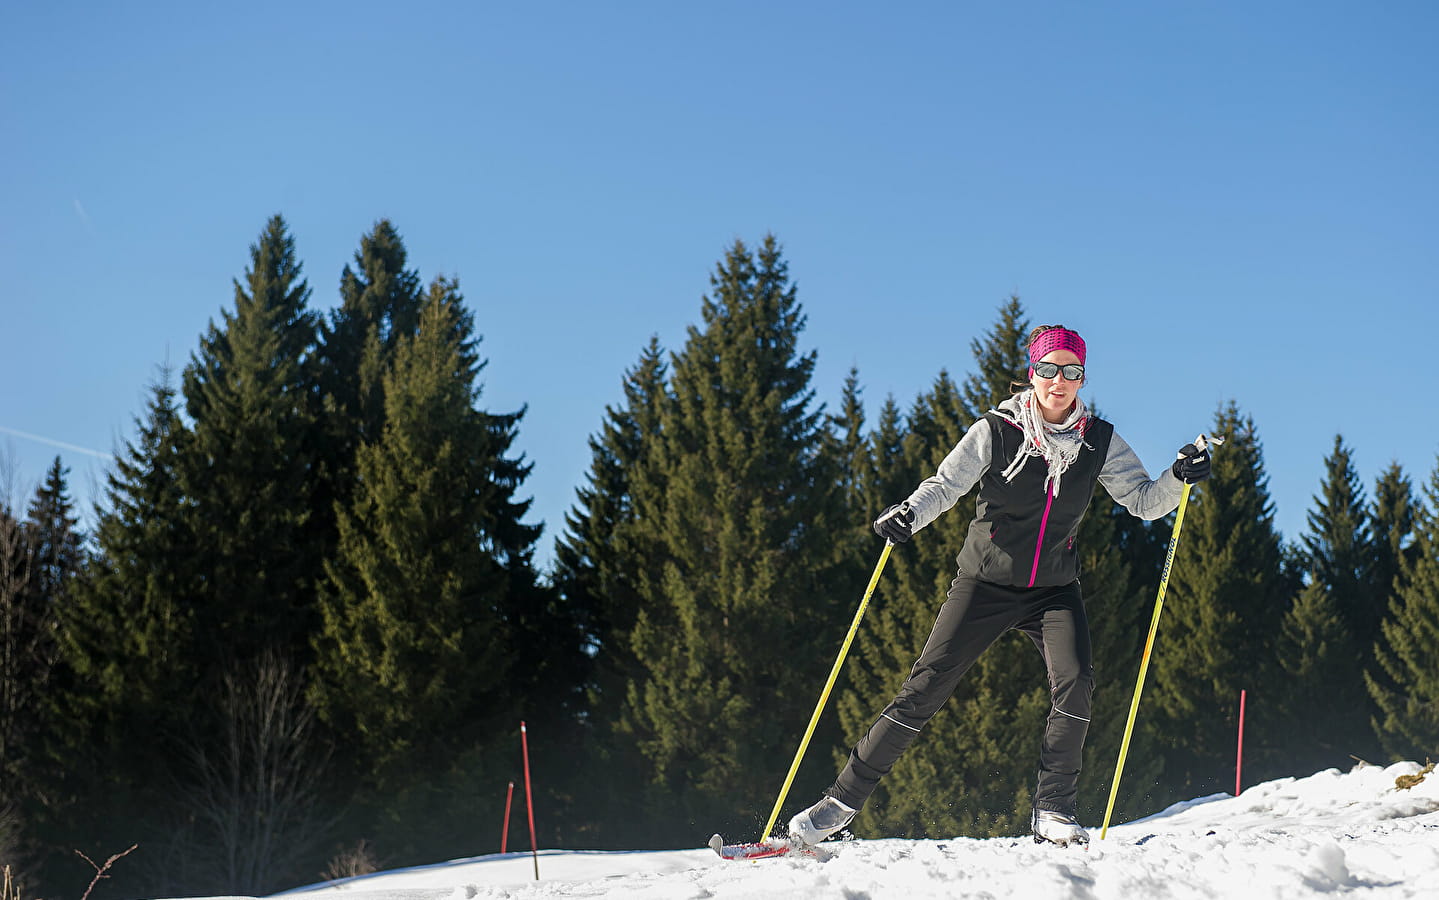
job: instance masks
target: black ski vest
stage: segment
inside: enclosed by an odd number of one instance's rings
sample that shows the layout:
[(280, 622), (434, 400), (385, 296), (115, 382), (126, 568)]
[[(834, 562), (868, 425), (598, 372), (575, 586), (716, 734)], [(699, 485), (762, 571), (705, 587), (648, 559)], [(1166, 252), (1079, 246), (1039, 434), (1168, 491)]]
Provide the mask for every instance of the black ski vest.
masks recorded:
[(1108, 451), (1113, 425), (1094, 416), (1088, 418), (1080, 455), (1062, 476), (1059, 497), (1052, 496), (1044, 484), (1048, 470), (1043, 458), (1031, 455), (1011, 483), (1001, 474), (1021, 449), (1022, 430), (995, 413), (987, 413), (991, 434), (991, 464), (980, 480), (975, 516), (957, 560), (961, 572), (993, 583), (1022, 587), (1063, 585), (1076, 580), (1079, 571), (1076, 532), (1086, 511)]

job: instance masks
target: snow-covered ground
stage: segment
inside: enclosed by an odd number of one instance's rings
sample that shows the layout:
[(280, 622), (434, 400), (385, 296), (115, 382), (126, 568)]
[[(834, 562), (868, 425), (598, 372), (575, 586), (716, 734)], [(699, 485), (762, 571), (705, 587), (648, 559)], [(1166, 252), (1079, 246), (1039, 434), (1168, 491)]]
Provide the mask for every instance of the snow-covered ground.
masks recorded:
[(679, 851), (585, 852), (546, 850), (539, 853), (539, 881), (529, 852), (478, 857), (299, 888), (284, 895), (295, 900), (498, 900), (505, 898), (633, 898), (640, 900), (739, 900), (743, 898), (859, 899), (1012, 898), (1115, 900), (1142, 898), (1439, 898), (1439, 771), (1406, 790), (1395, 787), (1397, 777), (1421, 773), (1413, 762), (1350, 771), (1327, 770), (1302, 779), (1283, 779), (1251, 787), (1236, 798), (1223, 794), (1182, 803), (1146, 819), (1109, 828), (1107, 839), (1100, 842), (1095, 822), (1088, 851), (1035, 845), (1030, 838), (915, 840), (868, 840), (825, 846), (824, 858), (787, 857), (746, 862), (723, 861), (706, 848)]

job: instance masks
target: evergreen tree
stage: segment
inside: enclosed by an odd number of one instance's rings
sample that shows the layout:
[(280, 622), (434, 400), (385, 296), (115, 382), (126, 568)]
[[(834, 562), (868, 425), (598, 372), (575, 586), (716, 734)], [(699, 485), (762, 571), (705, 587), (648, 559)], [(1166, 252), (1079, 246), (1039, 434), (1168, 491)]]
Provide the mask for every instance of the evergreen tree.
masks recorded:
[[(1273, 646), (1283, 612), (1295, 588), (1282, 573), (1282, 554), (1263, 466), (1262, 449), (1254, 423), (1231, 402), (1216, 413), (1214, 432), (1227, 440), (1213, 455), (1213, 476), (1193, 488), (1168, 586), (1163, 619), (1151, 663), (1141, 712), (1164, 743), (1164, 782), (1155, 799), (1161, 802), (1230, 789), (1240, 691), (1248, 688), (1251, 725), (1247, 729), (1245, 770), (1258, 775), (1276, 770), (1275, 710), (1283, 698), (1274, 695)], [(1268, 722), (1270, 730), (1252, 725)]]
[(36, 698), (33, 693), (34, 667), (32, 659), (44, 633), (44, 611), (31, 606), (36, 594), (30, 589), (29, 556), (24, 527), (6, 501), (0, 497), (0, 783), (12, 785), (0, 798), (0, 803), (15, 803), (19, 797), (13, 786), (18, 780), (25, 743), (24, 738), (29, 710)]
[[(78, 529), (79, 518), (74, 513), (73, 504), (68, 495), (68, 472), (57, 455), (29, 508), (27, 524), (27, 544), (31, 558), (29, 563), (30, 589), (35, 595), (37, 606), (48, 608), (53, 615), (67, 603), (72, 585), (81, 565), (83, 536)], [(52, 643), (45, 653), (52, 656), (54, 647)]]
[(57, 656), (56, 620), (69, 601), (73, 583), (79, 572), (81, 537), (68, 493), (67, 470), (56, 456), (30, 504), (25, 522), (18, 523), (8, 509), (0, 508), (0, 608), (0, 780), (24, 783), (34, 772), (37, 738), (44, 718), (45, 702)]
[(1290, 759), (1299, 773), (1348, 764), (1350, 757), (1371, 758), (1376, 755), (1369, 723), (1372, 713), (1360, 674), (1367, 668), (1387, 595), (1376, 590), (1372, 574), (1376, 548), (1369, 529), (1369, 514), (1350, 451), (1337, 435), (1316, 506), (1308, 515), (1309, 533), (1301, 540), (1309, 569), (1309, 581), (1285, 616), (1278, 650), (1280, 662), (1296, 687), (1284, 697)]
[(1412, 538), (1415, 524), (1415, 514), (1412, 483), (1397, 462), (1392, 462), (1380, 475), (1376, 483), (1375, 496), (1371, 517), (1374, 542), (1374, 559), (1370, 577), (1375, 591), (1386, 611), (1400, 586), (1398, 582), (1406, 562), (1412, 564), (1414, 555)]
[(185, 372), (183, 390), (193, 428), (181, 457), (181, 484), (191, 511), (194, 542), (202, 556), (195, 636), (204, 642), (202, 659), (250, 658), (268, 646), (304, 660), (309, 636), (316, 624), (312, 594), (319, 570), (315, 550), (322, 546), (312, 517), (316, 419), (306, 360), (314, 345), (317, 320), (306, 308), (309, 291), (284, 220), (275, 215), (250, 250), (251, 262), (243, 283), (235, 282), (235, 309), (222, 311), (221, 325), (211, 324)]
[(1027, 343), (1030, 326), (1018, 295), (1012, 295), (1000, 308), (997, 321), (991, 330), (971, 341), (970, 348), (977, 365), (976, 371), (965, 379), (963, 393), (966, 418), (973, 422), (1014, 394), (1015, 384), (1025, 384), (1028, 365)]
[(627, 642), (639, 607), (639, 570), (650, 556), (635, 542), (645, 540), (646, 529), (637, 528), (632, 484), (640, 467), (647, 462), (646, 452), (659, 437), (661, 408), (668, 402), (667, 369), (658, 339), (652, 337), (635, 367), (626, 372), (623, 381), (624, 405), (606, 408), (606, 419), (599, 434), (589, 437), (592, 459), (586, 486), (577, 489), (577, 505), (566, 515), (567, 533), (556, 543), (556, 584), (571, 605), (585, 611), (589, 641), (594, 650), (600, 683), (594, 686), (603, 695), (593, 698), (600, 708), (618, 709), (617, 702), (623, 698), (622, 684), (635, 675), (637, 662)]
[(49, 695), (51, 715), (45, 788), (49, 803), (35, 824), (55, 849), (51, 866), (65, 872), (76, 848), (101, 849), (138, 841), (160, 848), (168, 840), (170, 804), (153, 801), (155, 785), (168, 783), (182, 764), (174, 740), (196, 712), (194, 690), (203, 661), (195, 655), (192, 633), (198, 577), (194, 564), (196, 555), (179, 481), (180, 447), (185, 437), (168, 368), (151, 388), (144, 417), (135, 419), (136, 435), (116, 456), (97, 515), (93, 554), (74, 587), (73, 599), (58, 612), (59, 655), (54, 688)]
[[(180, 448), (186, 433), (176, 405), (176, 393), (167, 367), (151, 387), (144, 417), (135, 419), (136, 435), (116, 457), (97, 516), (94, 556), (61, 620), (62, 660), (73, 682), (73, 692), (63, 698), (70, 719), (97, 723), (143, 708), (153, 714), (176, 705), (195, 680), (199, 660), (189, 654), (194, 613), (192, 598), (198, 586), (197, 572), (185, 564), (197, 555), (188, 527), (185, 499), (179, 483)], [(141, 740), (154, 726), (125, 734), (126, 740)]]
[(36, 698), (32, 695), (27, 660), (33, 642), (35, 611), (30, 608), (29, 573), (24, 531), (8, 497), (0, 495), (0, 866), (10, 865), (18, 881), (32, 882), (30, 855), (33, 851), (27, 839), (24, 807), (33, 795), (33, 786), (28, 783), (24, 755), (27, 744), (27, 709)]
[[(1345, 766), (1351, 754), (1361, 758), (1375, 758), (1368, 746), (1373, 740), (1368, 723), (1369, 705), (1355, 654), (1355, 644), (1333, 590), (1320, 580), (1313, 580), (1302, 588), (1285, 615), (1277, 645), (1279, 662), (1288, 678), (1282, 683), (1290, 687), (1281, 696), (1282, 714), (1290, 729), (1284, 747), (1295, 774), (1306, 774), (1334, 766)], [(1362, 730), (1352, 727), (1356, 719)]]
[(355, 257), (355, 269), (347, 265), (341, 275), (340, 304), (321, 327), (319, 345), (313, 361), (314, 377), (323, 398), (328, 433), (324, 448), (325, 477), (321, 505), (325, 508), (347, 501), (354, 478), (355, 457), (361, 442), (378, 443), (383, 431), (385, 405), (383, 379), (402, 338), (414, 335), (425, 290), (417, 272), (405, 268), (408, 256), (402, 238), (391, 222), (382, 218), (362, 239)]
[(1326, 473), (1315, 508), (1308, 515), (1309, 533), (1302, 540), (1313, 578), (1329, 589), (1340, 611), (1343, 623), (1353, 636), (1360, 654), (1365, 653), (1375, 637), (1384, 612), (1383, 597), (1375, 595), (1372, 571), (1376, 550), (1367, 503), (1350, 450), (1336, 434), (1333, 452), (1326, 459)]
[(352, 504), (339, 515), (339, 558), (328, 566), (321, 604), (325, 627), (317, 643), (319, 681), (312, 692), (326, 719), (366, 748), (365, 759), (382, 768), (417, 757), (406, 754), (414, 740), (422, 743), (419, 759), (446, 759), (433, 744), (453, 754), (490, 722), (484, 708), (501, 692), (511, 664), (505, 620), (508, 553), (523, 553), (514, 540), (535, 536), (514, 521), (508, 486), (496, 481), (495, 434), (486, 416), (475, 409), (477, 362), (471, 315), (462, 308), (452, 286), (437, 282), (415, 337), (400, 339), (394, 365), (384, 378), (386, 428), (375, 442), (361, 445), (356, 461), (359, 486)]
[[(24, 856), (5, 860), (14, 863), (19, 874), (46, 823), (52, 801), (47, 790), (48, 751), (55, 722), (49, 701), (54, 690), (58, 651), (57, 622), (72, 600), (74, 584), (80, 572), (82, 537), (68, 492), (67, 471), (57, 456), (31, 501), (24, 522), (18, 521), (7, 504), (0, 504), (0, 817), (9, 825), (17, 815), (30, 831), (23, 843)], [(0, 850), (15, 849), (8, 839)]]
[(624, 403), (606, 408), (606, 417), (599, 433), (588, 438), (593, 460), (584, 486), (577, 490), (577, 502), (566, 517), (567, 531), (556, 544), (555, 587), (568, 609), (581, 620), (592, 664), (586, 678), (588, 723), (585, 756), (608, 773), (606, 778), (590, 780), (581, 793), (602, 816), (575, 816), (571, 837), (591, 845), (620, 847), (655, 839), (640, 805), (648, 767), (633, 741), (615, 730), (626, 702), (627, 686), (644, 674), (630, 641), (642, 602), (640, 591), (643, 570), (657, 556), (656, 537), (636, 518), (633, 483), (660, 433), (660, 413), (668, 401), (667, 368), (658, 338), (652, 337), (634, 367), (626, 371), (622, 384)]
[(1439, 745), (1439, 465), (1424, 490), (1428, 503), (1415, 511), (1414, 552), (1399, 580), (1400, 587), (1381, 626), (1381, 636), (1375, 648), (1377, 668), (1366, 674), (1366, 685), (1379, 711), (1372, 725), (1391, 759), (1433, 758)]
[(784, 762), (810, 712), (846, 622), (834, 568), (833, 538), (843, 519), (834, 461), (822, 456), (823, 411), (814, 407), (810, 381), (816, 357), (798, 354), (798, 339), (804, 320), (776, 240), (769, 236), (754, 253), (738, 240), (718, 267), (702, 307), (703, 327), (690, 327), (685, 347), (673, 359), (672, 400), (665, 405), (658, 433), (633, 485), (636, 521), (658, 545), (638, 585), (642, 602), (630, 642), (643, 671), (631, 688), (624, 721), (654, 772), (655, 794), (670, 821), (705, 820), (707, 828), (744, 818), (748, 829), (784, 774)]
[(849, 517), (860, 534), (871, 534), (869, 523), (863, 521), (862, 513), (867, 511), (869, 504), (866, 479), (871, 475), (868, 440), (864, 432), (865, 417), (857, 368), (851, 368), (843, 384), (838, 412), (828, 417), (828, 427), (823, 436), (825, 441), (824, 455), (837, 461), (839, 465), (838, 477), (845, 508), (852, 511)]

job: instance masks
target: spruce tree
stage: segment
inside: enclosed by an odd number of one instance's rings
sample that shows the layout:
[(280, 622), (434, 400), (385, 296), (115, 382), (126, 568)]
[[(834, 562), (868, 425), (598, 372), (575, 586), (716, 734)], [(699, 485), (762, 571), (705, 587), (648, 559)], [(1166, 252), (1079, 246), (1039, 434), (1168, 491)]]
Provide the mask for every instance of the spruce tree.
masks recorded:
[(1406, 562), (1412, 563), (1414, 554), (1412, 538), (1415, 524), (1415, 514), (1412, 482), (1396, 461), (1391, 463), (1377, 478), (1371, 519), (1374, 542), (1374, 560), (1371, 572), (1371, 581), (1377, 596), (1381, 597), (1386, 611), (1400, 586), (1399, 580)]
[[(68, 470), (57, 455), (53, 461), (29, 508), (27, 522), (27, 544), (31, 557), (29, 565), (31, 591), (35, 594), (37, 606), (49, 609), (52, 615), (68, 603), (72, 584), (81, 567), (83, 536), (78, 529), (79, 521), (68, 493)], [(46, 653), (53, 654), (52, 644)]]
[(382, 219), (362, 238), (354, 259), (355, 267), (345, 266), (340, 279), (340, 304), (320, 327), (320, 339), (313, 363), (313, 377), (323, 398), (327, 436), (324, 445), (323, 508), (348, 500), (358, 448), (362, 442), (376, 443), (382, 435), (385, 405), (383, 379), (402, 338), (414, 335), (425, 291), (418, 273), (406, 268), (407, 252), (400, 234), (389, 220)]
[[(141, 708), (152, 714), (176, 704), (195, 678), (200, 660), (190, 653), (194, 612), (191, 595), (198, 589), (198, 575), (190, 562), (197, 554), (186, 513), (186, 503), (179, 481), (180, 449), (185, 436), (168, 367), (151, 387), (144, 416), (135, 420), (136, 435), (115, 458), (112, 471), (107, 475), (104, 501), (98, 506), (94, 556), (61, 620), (62, 660), (74, 683), (74, 695), (64, 698), (75, 720), (106, 721)], [(127, 736), (138, 740), (147, 728)]]
[(737, 240), (717, 269), (702, 305), (703, 326), (691, 326), (685, 346), (673, 359), (672, 398), (664, 407), (659, 432), (633, 486), (636, 522), (658, 546), (638, 584), (642, 602), (631, 637), (632, 650), (644, 672), (631, 686), (624, 723), (652, 768), (655, 796), (670, 821), (693, 822), (697, 829), (713, 829), (727, 822), (748, 831), (764, 818), (825, 677), (846, 622), (832, 565), (834, 535), (843, 527), (834, 461), (821, 455), (823, 420), (810, 386), (816, 356), (798, 352), (804, 319), (777, 241), (770, 235), (754, 252)]
[(634, 367), (626, 371), (622, 381), (623, 403), (608, 407), (600, 431), (589, 438), (592, 460), (585, 486), (576, 489), (577, 501), (566, 516), (567, 532), (557, 541), (554, 583), (563, 603), (582, 624), (592, 664), (586, 676), (587, 703), (585, 756), (608, 773), (606, 778), (592, 778), (580, 793), (590, 809), (604, 812), (588, 816), (579, 810), (574, 831), (590, 833), (590, 845), (621, 847), (655, 839), (639, 804), (648, 768), (633, 741), (616, 730), (626, 702), (627, 686), (644, 675), (630, 640), (642, 602), (640, 586), (643, 570), (655, 559), (657, 538), (636, 518), (633, 483), (660, 433), (660, 413), (669, 399), (665, 358), (657, 337), (652, 337)]
[(201, 656), (213, 659), (249, 659), (268, 647), (305, 660), (308, 639), (316, 624), (312, 592), (319, 573), (316, 550), (323, 545), (312, 517), (317, 424), (306, 360), (315, 343), (316, 318), (306, 307), (310, 289), (302, 279), (294, 242), (281, 216), (273, 216), (250, 252), (250, 264), (243, 282), (235, 281), (234, 311), (223, 310), (220, 325), (212, 322), (184, 374), (183, 392), (193, 428), (181, 454), (181, 484), (191, 511), (193, 532), (204, 572), (196, 599), (196, 637), (206, 643)]
[(1156, 788), (1156, 802), (1178, 799), (1231, 789), (1240, 692), (1247, 688), (1250, 719), (1247, 733), (1245, 769), (1255, 776), (1288, 769), (1277, 754), (1276, 711), (1282, 701), (1273, 665), (1275, 642), (1283, 612), (1294, 589), (1282, 572), (1282, 553), (1263, 463), (1262, 447), (1253, 421), (1232, 402), (1217, 411), (1213, 433), (1227, 439), (1213, 454), (1213, 475), (1192, 489), (1180, 541), (1169, 579), (1163, 616), (1140, 712), (1164, 745), (1164, 783)]
[(1291, 688), (1282, 699), (1288, 734), (1288, 754), (1295, 771), (1303, 773), (1334, 766), (1347, 766), (1351, 757), (1373, 758), (1376, 754), (1369, 722), (1373, 714), (1362, 682), (1362, 672), (1368, 667), (1388, 593), (1378, 591), (1372, 575), (1377, 551), (1369, 527), (1370, 516), (1350, 451), (1337, 435), (1332, 453), (1326, 459), (1326, 473), (1315, 507), (1308, 515), (1309, 532), (1302, 539), (1309, 581), (1285, 616), (1278, 647), (1280, 664), (1291, 677)]
[(1329, 588), (1341, 613), (1343, 622), (1353, 636), (1361, 654), (1372, 644), (1384, 612), (1383, 596), (1375, 593), (1373, 566), (1376, 558), (1375, 536), (1371, 529), (1368, 505), (1349, 449), (1337, 434), (1333, 451), (1326, 459), (1326, 472), (1315, 508), (1308, 516), (1309, 533), (1302, 540), (1313, 579)]
[(0, 508), (0, 642), (0, 780), (24, 784), (34, 770), (51, 677), (57, 659), (56, 624), (61, 611), (68, 605), (81, 563), (81, 536), (68, 492), (67, 470), (56, 456), (32, 500), (24, 523), (17, 522), (8, 509)]
[(1411, 759), (1432, 758), (1439, 747), (1439, 465), (1424, 490), (1428, 502), (1416, 510), (1412, 561), (1405, 563), (1396, 595), (1381, 626), (1381, 634), (1375, 648), (1377, 667), (1366, 675), (1366, 685), (1378, 709), (1373, 724), (1379, 740), (1391, 759)]
[[(67, 470), (57, 456), (31, 501), (24, 522), (18, 521), (6, 503), (0, 503), (0, 815), (9, 827), (17, 814), (26, 827), (26, 856), (37, 847), (36, 837), (48, 831), (57, 799), (51, 795), (53, 761), (48, 752), (54, 743), (52, 736), (57, 723), (49, 700), (56, 687), (57, 621), (73, 599), (73, 586), (81, 570), (81, 536), (68, 492)], [(19, 876), (32, 860), (17, 856), (6, 860), (14, 865)], [(20, 848), (7, 842), (0, 852)]]
[(966, 417), (973, 422), (1014, 394), (1015, 383), (1025, 383), (1028, 365), (1027, 342), (1031, 328), (1018, 295), (1012, 295), (1000, 308), (997, 320), (991, 330), (970, 341), (970, 349), (976, 363), (976, 371), (965, 379), (963, 393)]
[(60, 610), (57, 634), (59, 652), (54, 689), (49, 693), (51, 720), (45, 788), (51, 800), (45, 816), (36, 823), (59, 849), (53, 866), (64, 872), (73, 847), (100, 848), (138, 841), (158, 847), (169, 839), (171, 804), (153, 802), (154, 785), (169, 784), (184, 763), (174, 741), (195, 714), (194, 689), (205, 660), (197, 655), (192, 633), (198, 581), (197, 556), (179, 480), (180, 448), (185, 435), (168, 369), (161, 376), (151, 387), (144, 415), (135, 420), (136, 435), (116, 454), (97, 513), (92, 555), (75, 585), (73, 599)]
[(577, 489), (577, 503), (566, 516), (567, 531), (556, 544), (556, 584), (570, 604), (584, 611), (601, 683), (595, 685), (598, 704), (614, 711), (624, 692), (617, 688), (635, 674), (636, 661), (627, 643), (639, 606), (638, 582), (647, 554), (632, 542), (643, 539), (645, 530), (636, 528), (632, 482), (647, 459), (646, 451), (660, 435), (660, 412), (667, 399), (667, 368), (658, 339), (652, 337), (636, 365), (625, 373), (622, 385), (624, 404), (606, 408), (606, 418), (599, 433), (588, 438), (593, 460), (584, 487)]
[(521, 413), (498, 415), (477, 410), (479, 362), (472, 318), (452, 281), (437, 279), (422, 309), (416, 334), (399, 340), (394, 363), (383, 379), (385, 428), (376, 441), (362, 444), (355, 462), (359, 488), (339, 516), (339, 555), (327, 565), (321, 597), (323, 628), (316, 641), (318, 678), (310, 694), (327, 723), (350, 738), (367, 785), (396, 789), (425, 779), (483, 740), (518, 710), (539, 680), (569, 690), (576, 672), (557, 672), (556, 660), (577, 657), (580, 647), (523, 645), (526, 633), (551, 624), (530, 621), (543, 611), (530, 558), (540, 529), (520, 522), (529, 503), (513, 499), (530, 466), (507, 454)]
[(839, 468), (837, 476), (846, 510), (851, 511), (850, 518), (858, 533), (869, 533), (869, 523), (863, 521), (863, 512), (868, 510), (867, 480), (871, 475), (868, 440), (864, 430), (865, 420), (861, 388), (857, 369), (851, 368), (843, 384), (838, 411), (828, 417), (828, 427), (824, 433), (825, 445), (823, 452), (828, 457), (837, 461)]
[(9, 497), (0, 496), (0, 823), (0, 853), (6, 854), (0, 864), (13, 866), (17, 879), (31, 880), (27, 858), (25, 807), (34, 792), (25, 763), (27, 711), (36, 698), (31, 690), (26, 661), (33, 643), (35, 611), (31, 609), (25, 536), (22, 523), (16, 516)]

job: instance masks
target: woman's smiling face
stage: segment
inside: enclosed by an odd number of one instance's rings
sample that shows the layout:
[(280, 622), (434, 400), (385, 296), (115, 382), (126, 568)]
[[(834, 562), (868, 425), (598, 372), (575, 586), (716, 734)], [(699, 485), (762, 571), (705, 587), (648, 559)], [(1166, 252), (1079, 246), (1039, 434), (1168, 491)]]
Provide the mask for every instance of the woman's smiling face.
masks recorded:
[[(1062, 371), (1058, 371), (1050, 378), (1042, 378), (1036, 373), (1031, 376), (1030, 381), (1034, 388), (1035, 397), (1040, 406), (1042, 414), (1046, 421), (1058, 423), (1063, 420), (1074, 403), (1078, 390), (1084, 383), (1083, 379), (1072, 381), (1065, 378)], [(1080, 358), (1070, 350), (1053, 350), (1038, 361), (1052, 363), (1060, 366), (1080, 364)]]

